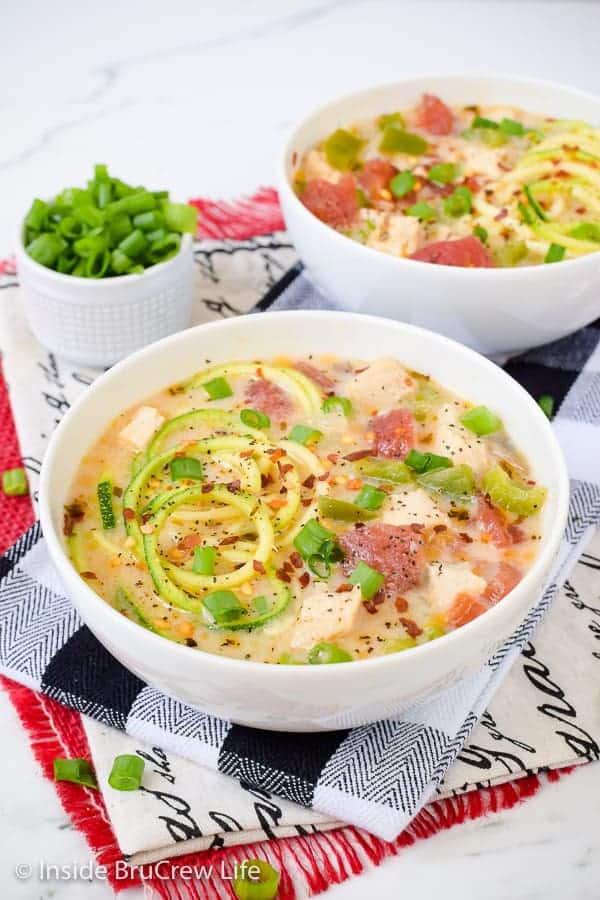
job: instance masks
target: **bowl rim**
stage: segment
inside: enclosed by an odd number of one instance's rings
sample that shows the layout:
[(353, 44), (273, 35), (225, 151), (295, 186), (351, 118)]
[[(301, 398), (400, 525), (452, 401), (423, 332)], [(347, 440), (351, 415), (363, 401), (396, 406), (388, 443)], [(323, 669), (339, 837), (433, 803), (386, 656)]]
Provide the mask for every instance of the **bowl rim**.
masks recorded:
[[(64, 424), (76, 418), (80, 406), (90, 402), (96, 384), (114, 381), (116, 385), (129, 369), (143, 365), (148, 356), (175, 347), (184, 334), (189, 341), (191, 334), (225, 331), (234, 323), (238, 324), (246, 317), (236, 317), (202, 324), (166, 337), (133, 353), (102, 374), (77, 400), (54, 431), (43, 460), (39, 488), (40, 521), (53, 565), (64, 580), (69, 595), (69, 583), (76, 578), (78, 582), (78, 601), (95, 607), (100, 615), (129, 631), (131, 638), (149, 642), (148, 646), (174, 654), (172, 660), (197, 658), (197, 666), (212, 665), (243, 674), (251, 667), (254, 674), (277, 678), (276, 672), (299, 672), (293, 676), (302, 679), (317, 678), (321, 667), (308, 665), (284, 666), (254, 660), (238, 659), (208, 652), (171, 641), (146, 629), (123, 616), (89, 586), (76, 570), (68, 556), (52, 519), (49, 486), (53, 471), (60, 463), (59, 450)], [(547, 452), (555, 466), (556, 515), (543, 536), (538, 556), (517, 586), (499, 603), (474, 620), (434, 641), (419, 645), (401, 653), (385, 655), (356, 661), (366, 673), (385, 666), (402, 666), (401, 659), (427, 659), (441, 643), (451, 652), (452, 645), (489, 630), (494, 620), (502, 615), (503, 603), (518, 603), (516, 598), (534, 588), (536, 581), (542, 586), (559, 548), (567, 518), (569, 499), (569, 479), (562, 451), (549, 421), (538, 405), (519, 383), (491, 361), (456, 341), (421, 327), (379, 317), (341, 311), (321, 310), (291, 310), (261, 313), (261, 320), (284, 316), (296, 319), (351, 319), (355, 323), (383, 328), (390, 327), (422, 336), (443, 348), (449, 346), (464, 356), (466, 365), (485, 368), (521, 394), (546, 435)], [(344, 677), (345, 664), (328, 664), (333, 677)], [(531, 604), (522, 612), (525, 616)]]
[(179, 250), (171, 257), (145, 268), (143, 272), (113, 276), (109, 278), (88, 278), (67, 273), (62, 273), (41, 264), (32, 258), (27, 252), (24, 241), (24, 216), (18, 227), (16, 247), (17, 270), (22, 269), (23, 262), (40, 276), (59, 285), (71, 285), (77, 287), (87, 286), (94, 290), (99, 290), (109, 285), (122, 286), (128, 284), (140, 283), (144, 278), (148, 279), (158, 272), (164, 272), (170, 265), (174, 265), (192, 244), (195, 237), (188, 232), (182, 233)]
[[(575, 87), (550, 80), (527, 77), (512, 76), (505, 73), (483, 75), (476, 73), (429, 73), (415, 74), (395, 81), (380, 83), (341, 95), (312, 109), (310, 113), (288, 128), (281, 143), (277, 168), (278, 191), (293, 205), (295, 213), (301, 216), (306, 228), (316, 227), (324, 240), (326, 234), (341, 247), (351, 242), (357, 253), (365, 255), (365, 262), (375, 258), (388, 260), (380, 264), (392, 267), (418, 264), (422, 270), (431, 270), (431, 277), (462, 279), (485, 279), (499, 276), (507, 280), (525, 278), (533, 272), (546, 272), (535, 277), (552, 277), (556, 266), (543, 264), (511, 267), (465, 267), (445, 265), (433, 265), (429, 262), (391, 255), (352, 240), (320, 220), (303, 205), (293, 189), (287, 171), (293, 143), (314, 118), (333, 110), (341, 103), (387, 89), (422, 81), (443, 79), (451, 81), (495, 82), (537, 88), (541, 90), (566, 92), (597, 104), (600, 118), (600, 95)], [(600, 250), (600, 244), (598, 250), (575, 258), (560, 261), (561, 272), (566, 265), (571, 267), (588, 263)]]

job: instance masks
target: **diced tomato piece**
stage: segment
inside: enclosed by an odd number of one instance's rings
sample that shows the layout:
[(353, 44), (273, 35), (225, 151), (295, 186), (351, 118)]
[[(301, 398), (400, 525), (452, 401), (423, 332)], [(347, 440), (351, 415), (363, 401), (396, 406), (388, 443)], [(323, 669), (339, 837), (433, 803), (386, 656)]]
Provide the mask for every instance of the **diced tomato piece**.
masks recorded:
[(369, 426), (375, 434), (374, 451), (377, 456), (399, 458), (403, 459), (414, 446), (415, 440), (415, 426), (413, 413), (406, 409), (397, 409), (375, 417), (370, 421)]
[(497, 573), (494, 576), (488, 583), (483, 594), (484, 598), (492, 605), (505, 597), (520, 581), (522, 577), (522, 573), (515, 567), (503, 561), (499, 565)]
[(356, 181), (352, 175), (346, 175), (337, 183), (331, 182), (318, 178), (309, 180), (300, 198), (303, 204), (317, 217), (324, 222), (334, 227), (347, 227), (353, 224), (357, 217), (359, 209), (358, 200), (356, 192)]
[(449, 625), (455, 628), (462, 626), (476, 618), (483, 613), (489, 608), (487, 603), (480, 597), (463, 592), (457, 595), (446, 613), (446, 618)]
[(435, 95), (428, 94), (424, 94), (418, 107), (416, 113), (416, 119), (417, 125), (432, 134), (437, 135), (445, 135), (450, 134), (453, 130), (454, 124), (454, 120), (452, 112), (448, 106)]
[(325, 391), (331, 391), (335, 386), (335, 380), (325, 372), (308, 362), (302, 361), (298, 361), (293, 364), (294, 368), (309, 378)]
[(364, 562), (385, 576), (384, 594), (392, 600), (418, 583), (425, 565), (424, 541), (420, 525), (398, 526), (379, 523), (374, 523), (361, 527), (357, 527), (340, 535), (339, 541), (346, 555), (343, 567), (346, 574), (350, 574), (360, 560)]
[(476, 520), (480, 529), (488, 535), (492, 543), (498, 547), (505, 547), (510, 546), (513, 542), (511, 534), (501, 511), (494, 507), (487, 496), (480, 494), (477, 497), (477, 503)]
[(393, 177), (397, 174), (398, 170), (392, 163), (384, 159), (374, 159), (366, 162), (362, 170), (358, 175), (358, 181), (360, 186), (365, 192), (371, 201), (375, 202), (381, 199), (381, 191), (388, 188), (389, 183)]
[(476, 236), (469, 236), (464, 238), (430, 243), (411, 255), (410, 259), (442, 265), (462, 267), (495, 267), (494, 261), (486, 248)]
[(289, 415), (293, 410), (292, 404), (287, 394), (277, 385), (263, 378), (258, 378), (250, 381), (245, 393), (245, 402), (253, 409), (257, 409), (275, 418), (282, 419)]

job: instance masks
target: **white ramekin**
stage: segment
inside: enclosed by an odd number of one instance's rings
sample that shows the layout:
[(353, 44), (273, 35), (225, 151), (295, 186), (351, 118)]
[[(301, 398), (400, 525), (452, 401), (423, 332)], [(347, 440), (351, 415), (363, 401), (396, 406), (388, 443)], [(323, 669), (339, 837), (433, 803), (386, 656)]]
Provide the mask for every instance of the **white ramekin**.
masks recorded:
[(324, 294), (337, 302), (343, 309), (385, 316), (435, 330), (489, 355), (515, 352), (555, 340), (586, 325), (600, 315), (600, 252), (554, 264), (511, 268), (455, 268), (399, 258), (365, 246), (338, 233), (309, 212), (296, 195), (291, 185), (294, 168), (307, 150), (337, 128), (356, 120), (415, 105), (422, 93), (432, 93), (453, 104), (482, 104), (509, 105), (551, 116), (585, 120), (600, 126), (600, 98), (576, 89), (541, 81), (493, 76), (455, 76), (425, 75), (370, 89), (341, 98), (313, 112), (294, 128), (283, 149), (278, 180), (279, 195), (287, 228), (297, 251)]
[[(414, 700), (455, 683), (479, 667), (512, 632), (538, 597), (562, 537), (568, 507), (569, 485), (563, 457), (548, 420), (531, 397), (499, 367), (451, 340), (415, 327), (383, 319), (339, 312), (287, 311), (240, 317), (199, 326), (168, 338), (129, 357), (96, 380), (64, 418), (54, 434), (43, 463), (40, 488), (40, 513), (44, 535), (53, 561), (82, 618), (107, 649), (131, 671), (168, 694), (212, 714), (244, 724), (273, 730), (316, 731), (361, 724), (397, 714)], [(543, 534), (537, 559), (516, 588), (483, 616), (440, 639), (395, 655), (331, 666), (277, 666), (214, 655), (168, 641), (128, 620), (102, 599), (81, 578), (69, 560), (62, 531), (63, 509), (80, 460), (119, 412), (156, 391), (191, 376), (207, 357), (214, 362), (327, 353), (333, 351), (342, 356), (365, 358), (395, 356), (410, 368), (427, 372), (460, 395), (489, 406), (503, 418), (507, 431), (529, 459), (534, 477), (549, 488), (543, 512)]]
[(100, 367), (109, 366), (133, 352), (159, 339), (189, 327), (192, 314), (192, 272), (193, 266), (192, 239), (189, 234), (183, 235), (179, 252), (171, 259), (148, 268), (142, 273), (102, 279), (90, 279), (59, 273), (36, 262), (26, 253), (21, 229), (17, 238), (16, 260), (24, 309), (31, 329), (38, 340), (52, 352), (76, 364)]

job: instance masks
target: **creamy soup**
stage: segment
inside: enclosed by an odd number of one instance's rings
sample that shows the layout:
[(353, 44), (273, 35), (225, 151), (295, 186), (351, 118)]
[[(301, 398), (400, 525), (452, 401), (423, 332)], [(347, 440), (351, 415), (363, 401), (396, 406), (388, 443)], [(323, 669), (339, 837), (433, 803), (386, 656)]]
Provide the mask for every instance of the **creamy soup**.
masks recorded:
[(346, 123), (308, 151), (297, 164), (293, 184), (303, 204), (322, 221), (363, 245), (394, 255), (433, 263), (467, 267), (518, 266), (554, 262), (600, 250), (600, 132), (585, 122), (552, 119), (509, 106), (448, 106), (438, 97), (425, 94), (416, 108), (384, 111), (377, 118)]
[(493, 410), (468, 403), (428, 377), (388, 357), (369, 362), (321, 356), (302, 360), (282, 359), (210, 366), (184, 383), (168, 387), (118, 416), (81, 462), (65, 511), (64, 530), (73, 562), (90, 587), (125, 616), (166, 638), (207, 652), (271, 663), (323, 663), (351, 661), (404, 650), (441, 636), (482, 614), (515, 587), (535, 559), (541, 536), (539, 511), (546, 497)]

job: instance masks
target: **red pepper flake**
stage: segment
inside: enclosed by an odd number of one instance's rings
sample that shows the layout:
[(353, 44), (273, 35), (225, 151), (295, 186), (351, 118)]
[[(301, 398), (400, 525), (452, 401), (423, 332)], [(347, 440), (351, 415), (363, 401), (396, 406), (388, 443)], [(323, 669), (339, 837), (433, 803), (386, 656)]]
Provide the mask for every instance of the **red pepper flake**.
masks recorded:
[(408, 601), (403, 596), (399, 596), (394, 600), (394, 605), (398, 613), (402, 613), (407, 611), (409, 606)]
[(503, 207), (494, 217), (495, 222), (496, 221), (500, 221), (504, 219), (508, 214), (508, 212), (507, 208)]
[(270, 474), (261, 474), (261, 488), (265, 488), (274, 481)]
[(369, 449), (358, 450), (344, 456), (343, 458), (348, 461), (354, 461), (359, 460), (372, 455), (372, 451), (369, 447)]
[(305, 571), (300, 577), (299, 579), (299, 583), (302, 588), (306, 588), (308, 585), (310, 581), (310, 577), (309, 573)]
[(337, 462), (339, 458), (339, 454), (333, 452), (329, 454), (328, 453), (327, 458), (328, 460), (333, 463), (337, 463)]
[(370, 600), (363, 603), (365, 610), (370, 614), (375, 614), (378, 608), (376, 603), (375, 605), (374, 600)]
[(438, 524), (433, 527), (433, 531), (436, 533), (441, 533), (447, 530), (447, 526), (443, 524)]
[(251, 449), (244, 451), (239, 454), (240, 458), (246, 459), (251, 457), (254, 453), (254, 449)]
[(257, 572), (262, 575), (266, 574), (266, 570), (265, 567), (261, 561), (255, 559), (254, 561), (253, 559), (253, 569)]
[(283, 568), (287, 573), (292, 574), (294, 571), (294, 566), (287, 560), (285, 560), (283, 564)]
[(300, 555), (296, 550), (290, 556), (290, 560), (292, 564), (295, 568), (302, 568), (303, 564), (303, 561)]
[(98, 580), (98, 576), (93, 572), (91, 571), (83, 571), (85, 572), (81, 572), (81, 576), (86, 579), (91, 580)]
[(354, 372), (355, 375), (361, 374), (369, 368), (370, 367), (366, 366), (364, 367), (359, 369), (355, 369)]
[(240, 491), (241, 487), (241, 480), (237, 479), (225, 485), (227, 489), (230, 493), (236, 493)]
[(231, 535), (224, 538), (219, 542), (219, 546), (224, 546), (233, 544), (237, 542), (238, 538), (239, 537), (235, 535)]
[(114, 496), (119, 498), (121, 497), (123, 493), (123, 489), (119, 486), (115, 485), (114, 487), (113, 485), (113, 491), (112, 491)]
[(124, 519), (128, 521), (130, 521), (136, 518), (136, 513), (134, 509), (130, 508), (124, 508), (123, 513)]
[(353, 585), (349, 583), (341, 583), (336, 590), (336, 593), (344, 593), (349, 592), (353, 590)]
[(309, 498), (306, 499), (302, 499), (301, 502), (302, 506), (305, 507), (309, 507), (313, 501)]
[(314, 474), (311, 474), (302, 482), (302, 486), (308, 489), (312, 489), (315, 483), (316, 478)]
[(142, 516), (142, 521), (144, 524), (149, 521), (152, 517), (152, 513), (147, 512), (149, 513), (144, 513)]
[(255, 371), (255, 374), (260, 378), (264, 378), (264, 375), (262, 367), (259, 366)]
[(318, 480), (322, 482), (327, 480), (329, 477), (329, 472), (325, 471), (327, 472), (325, 472), (319, 476), (318, 475)]
[(277, 449), (272, 449), (265, 451), (271, 458), (271, 462), (276, 462), (283, 457), (287, 455), (286, 451), (282, 448), (275, 448)]
[(282, 476), (286, 474), (290, 471), (294, 469), (294, 466), (291, 464), (283, 464), (283, 465), (279, 463), (278, 466), (279, 466), (279, 470)]
[(278, 579), (286, 583), (290, 583), (291, 579), (290, 575), (282, 568), (281, 568), (276, 571), (276, 575)]
[(459, 535), (462, 541), (468, 544), (473, 543), (473, 539), (465, 532), (460, 532)]
[(213, 491), (214, 485), (213, 483), (207, 482), (201, 486), (201, 493), (203, 494), (207, 494)]
[(403, 626), (410, 637), (415, 638), (422, 634), (422, 630), (412, 619), (400, 616), (400, 622)]

